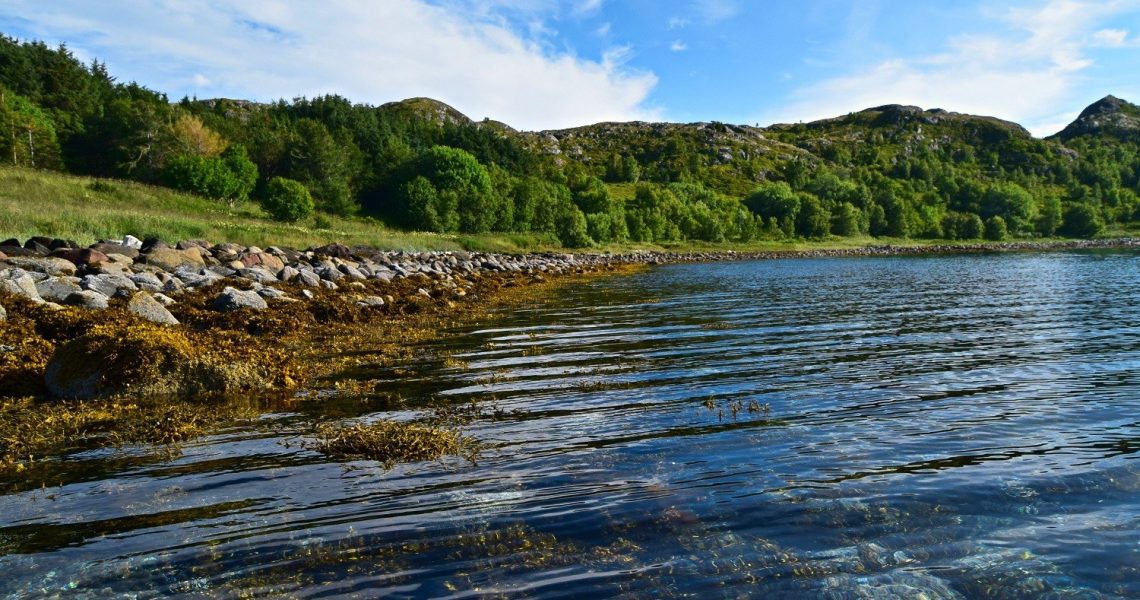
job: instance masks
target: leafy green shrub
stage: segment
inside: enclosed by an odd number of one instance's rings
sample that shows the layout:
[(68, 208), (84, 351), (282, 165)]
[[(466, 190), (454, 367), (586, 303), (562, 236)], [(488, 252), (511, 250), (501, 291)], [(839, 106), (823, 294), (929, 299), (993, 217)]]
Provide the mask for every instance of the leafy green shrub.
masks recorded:
[(1084, 238), (1091, 238), (1101, 233), (1106, 227), (1096, 208), (1087, 204), (1073, 204), (1065, 211), (1063, 222), (1060, 230), (1065, 236)]
[(569, 206), (556, 217), (555, 224), (555, 233), (563, 246), (573, 248), (589, 247), (593, 242), (588, 233), (588, 223), (585, 215), (578, 207)]
[(197, 194), (211, 198), (226, 200), (231, 204), (247, 198), (255, 186), (258, 175), (257, 168), (248, 157), (244, 148), (239, 145), (232, 145), (218, 157), (210, 157), (194, 154), (180, 154), (167, 159), (162, 172), (162, 179), (165, 184), (172, 188)]
[(1008, 234), (1008, 229), (1005, 220), (999, 216), (993, 216), (986, 220), (984, 226), (984, 233), (985, 239), (993, 241), (1000, 241), (1006, 238)]
[(312, 215), (314, 208), (314, 202), (307, 188), (299, 182), (281, 177), (275, 177), (267, 183), (266, 198), (262, 201), (262, 205), (272, 218), (279, 221), (294, 222)]
[(333, 225), (332, 221), (329, 218), (322, 214), (318, 214), (314, 217), (313, 224), (314, 228), (319, 229), (331, 229)]

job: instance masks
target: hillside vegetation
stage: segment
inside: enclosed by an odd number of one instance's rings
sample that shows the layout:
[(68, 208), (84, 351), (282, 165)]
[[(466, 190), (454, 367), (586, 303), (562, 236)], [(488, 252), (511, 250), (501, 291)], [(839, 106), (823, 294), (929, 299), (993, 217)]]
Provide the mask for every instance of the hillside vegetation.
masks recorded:
[[(169, 101), (162, 93), (115, 79), (100, 62), (84, 66), (68, 50), (0, 36), (0, 164), (118, 181), (101, 191), (79, 180), (42, 186), (36, 195), (13, 192), (30, 172), (10, 169), (0, 173), (0, 235), (52, 234), (53, 227), (97, 237), (144, 233), (264, 243), (296, 243), (323, 236), (393, 247), (499, 246), (500, 250), (572, 247), (717, 244), (747, 247), (796, 240), (951, 240), (1095, 236), (1131, 228), (1140, 218), (1140, 108), (1110, 95), (1089, 107), (1067, 129), (1048, 139), (1035, 139), (1021, 126), (992, 118), (890, 104), (823, 121), (763, 128), (719, 123), (604, 123), (557, 131), (521, 132), (494, 120), (474, 121), (449, 106), (424, 97), (372, 107), (335, 96), (261, 104), (229, 99)], [(127, 180), (186, 192), (180, 196), (152, 187), (133, 187)], [(68, 216), (36, 216), (63, 210)]]

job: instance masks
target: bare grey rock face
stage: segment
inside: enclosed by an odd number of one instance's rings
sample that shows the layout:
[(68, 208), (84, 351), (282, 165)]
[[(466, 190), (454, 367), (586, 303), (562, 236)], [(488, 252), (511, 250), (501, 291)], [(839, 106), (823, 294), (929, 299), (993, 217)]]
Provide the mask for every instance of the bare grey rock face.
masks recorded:
[(128, 302), (127, 310), (149, 321), (160, 324), (167, 325), (178, 325), (179, 321), (170, 313), (165, 306), (145, 291), (141, 291), (135, 293)]
[(72, 293), (65, 298), (63, 303), (72, 306), (76, 306), (93, 309), (105, 309), (109, 307), (109, 300), (107, 296), (96, 291), (92, 290), (82, 290)]
[(255, 291), (244, 291), (231, 287), (226, 287), (220, 295), (215, 300), (211, 305), (215, 310), (224, 311), (236, 310), (246, 308), (257, 310), (268, 309), (267, 301)]
[(64, 301), (70, 294), (80, 291), (82, 288), (73, 278), (59, 277), (52, 277), (36, 283), (35, 287), (41, 298), (51, 301), (60, 302)]
[(0, 271), (0, 291), (24, 297), (36, 303), (42, 303), (44, 300), (39, 293), (36, 286), (36, 281), (31, 275), (24, 271), (19, 269), (12, 269), (6, 276)]

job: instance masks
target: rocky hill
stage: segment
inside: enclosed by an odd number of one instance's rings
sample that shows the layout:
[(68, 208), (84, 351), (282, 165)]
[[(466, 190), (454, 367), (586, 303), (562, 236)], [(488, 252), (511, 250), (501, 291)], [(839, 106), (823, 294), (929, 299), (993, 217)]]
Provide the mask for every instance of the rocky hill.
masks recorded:
[(1111, 95), (1108, 95), (1087, 107), (1075, 120), (1052, 138), (1067, 142), (1077, 137), (1106, 136), (1124, 140), (1140, 140), (1140, 106), (1131, 103)]

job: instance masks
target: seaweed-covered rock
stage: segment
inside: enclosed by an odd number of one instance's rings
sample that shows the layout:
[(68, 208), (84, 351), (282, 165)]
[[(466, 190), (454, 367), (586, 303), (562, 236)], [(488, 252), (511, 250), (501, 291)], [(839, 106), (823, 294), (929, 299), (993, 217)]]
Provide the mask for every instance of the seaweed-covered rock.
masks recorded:
[(164, 325), (178, 325), (179, 321), (171, 314), (164, 305), (149, 294), (144, 291), (135, 293), (128, 302), (127, 309), (131, 312), (151, 322)]
[(231, 287), (226, 287), (211, 305), (215, 310), (226, 311), (248, 308), (259, 310), (268, 308), (267, 302), (255, 291), (244, 291)]
[(7, 320), (7, 313), (3, 306), (1, 304), (0, 307), (0, 322), (3, 322)]
[(88, 333), (58, 347), (45, 368), (45, 383), (50, 395), (60, 399), (87, 399), (128, 395), (133, 398), (149, 396), (191, 396), (273, 386), (274, 366), (203, 351), (201, 343), (195, 343), (182, 329), (140, 323), (131, 325), (109, 324), (96, 326)]
[(54, 397), (68, 399), (90, 399), (129, 390), (145, 393), (168, 393), (180, 387), (181, 373), (192, 360), (194, 349), (189, 340), (180, 332), (153, 327), (126, 327), (100, 326), (89, 333), (59, 347), (48, 364), (45, 373), (45, 384)]

